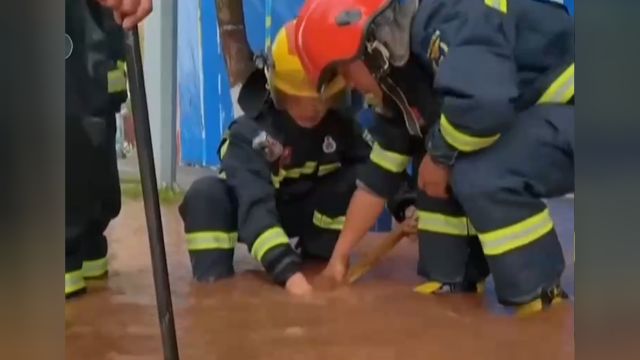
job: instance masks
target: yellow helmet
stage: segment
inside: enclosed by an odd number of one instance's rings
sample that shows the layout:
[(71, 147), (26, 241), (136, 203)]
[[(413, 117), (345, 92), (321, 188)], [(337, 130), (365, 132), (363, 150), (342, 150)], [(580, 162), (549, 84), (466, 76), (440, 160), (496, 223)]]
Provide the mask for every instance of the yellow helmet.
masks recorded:
[[(271, 49), (271, 62), (268, 72), (268, 79), (271, 89), (277, 89), (289, 95), (309, 97), (318, 97), (320, 96), (309, 80), (296, 53), (293, 42), (293, 34), (295, 23), (295, 19), (285, 24), (278, 32), (273, 42)], [(337, 77), (327, 88), (323, 93), (323, 96), (327, 97), (344, 90), (346, 84), (342, 77)]]

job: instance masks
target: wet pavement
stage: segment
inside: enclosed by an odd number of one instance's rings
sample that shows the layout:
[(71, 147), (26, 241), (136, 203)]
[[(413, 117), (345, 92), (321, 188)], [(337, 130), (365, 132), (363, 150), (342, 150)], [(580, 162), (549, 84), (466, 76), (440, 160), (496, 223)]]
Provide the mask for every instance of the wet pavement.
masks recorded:
[[(496, 302), (491, 288), (483, 295), (429, 296), (413, 293), (412, 288), (424, 281), (415, 274), (418, 244), (404, 239), (380, 264), (353, 286), (330, 293), (321, 293), (308, 300), (294, 298), (270, 283), (242, 246), (236, 252), (236, 277), (213, 284), (196, 284), (191, 281), (189, 261), (182, 233), (182, 223), (175, 207), (162, 209), (176, 323), (181, 359), (305, 359), (367, 360), (388, 359), (435, 359), (546, 360), (574, 358), (573, 304), (569, 301), (531, 318), (520, 319), (508, 316)], [(123, 360), (162, 359), (162, 351), (142, 202), (124, 200), (121, 214), (111, 225), (107, 233), (110, 243), (110, 274), (108, 280), (89, 282), (89, 294), (66, 303), (66, 350), (68, 359)], [(563, 244), (568, 265), (564, 280), (565, 288), (573, 295), (573, 199), (560, 199), (552, 202), (552, 209)], [(375, 233), (365, 241), (364, 250), (382, 237)], [(310, 264), (304, 272), (317, 273), (319, 264)]]

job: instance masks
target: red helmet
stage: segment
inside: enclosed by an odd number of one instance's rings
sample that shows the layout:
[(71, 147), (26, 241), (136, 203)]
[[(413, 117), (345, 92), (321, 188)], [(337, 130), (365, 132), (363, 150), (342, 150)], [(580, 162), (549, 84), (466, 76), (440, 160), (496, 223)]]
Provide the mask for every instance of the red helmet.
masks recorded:
[(297, 19), (295, 29), (295, 47), (301, 62), (311, 82), (319, 91), (337, 75), (337, 64), (355, 59), (362, 54), (365, 37), (368, 27), (373, 19), (391, 5), (392, 0), (307, 0), (303, 6)]

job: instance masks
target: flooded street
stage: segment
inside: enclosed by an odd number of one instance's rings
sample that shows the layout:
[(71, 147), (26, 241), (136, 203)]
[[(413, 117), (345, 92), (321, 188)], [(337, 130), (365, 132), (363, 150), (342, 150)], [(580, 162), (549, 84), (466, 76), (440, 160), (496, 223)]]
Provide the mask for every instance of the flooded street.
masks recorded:
[[(405, 240), (374, 269), (353, 286), (328, 293), (319, 293), (309, 300), (293, 298), (269, 282), (243, 246), (236, 251), (236, 277), (213, 284), (195, 284), (191, 279), (189, 260), (182, 232), (182, 221), (174, 206), (162, 209), (177, 332), (181, 359), (261, 359), (270, 360), (299, 359), (303, 360), (330, 359), (340, 360), (427, 359), (549, 360), (574, 358), (573, 307), (571, 302), (565, 302), (547, 312), (525, 319), (510, 318), (496, 302), (492, 287), (483, 295), (427, 296), (412, 292), (413, 287), (424, 281), (416, 275), (417, 243)], [(142, 201), (123, 200), (122, 214), (108, 228), (110, 274), (108, 279), (89, 282), (89, 294), (66, 303), (66, 350), (68, 359), (125, 360), (162, 359), (162, 350)], [(564, 281), (566, 289), (573, 295), (573, 202), (562, 200), (558, 206), (558, 229), (562, 236), (567, 268)], [(318, 273), (319, 264), (309, 264), (305, 270), (309, 274)], [(376, 234), (369, 237), (364, 248), (375, 243), (381, 236)]]

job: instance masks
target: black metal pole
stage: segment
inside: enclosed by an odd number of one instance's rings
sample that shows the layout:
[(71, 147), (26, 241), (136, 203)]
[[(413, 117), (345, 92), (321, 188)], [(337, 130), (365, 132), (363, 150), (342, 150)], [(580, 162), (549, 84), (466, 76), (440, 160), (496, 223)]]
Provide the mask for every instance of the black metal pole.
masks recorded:
[(164, 355), (165, 360), (178, 360), (179, 356), (173, 314), (172, 302), (166, 257), (154, 160), (147, 101), (138, 31), (137, 27), (125, 34), (126, 60), (133, 114), (136, 143), (146, 220), (148, 230), (156, 298)]

